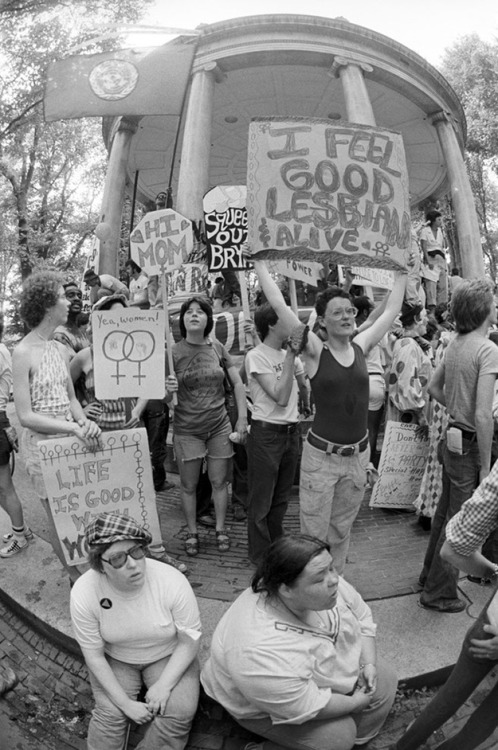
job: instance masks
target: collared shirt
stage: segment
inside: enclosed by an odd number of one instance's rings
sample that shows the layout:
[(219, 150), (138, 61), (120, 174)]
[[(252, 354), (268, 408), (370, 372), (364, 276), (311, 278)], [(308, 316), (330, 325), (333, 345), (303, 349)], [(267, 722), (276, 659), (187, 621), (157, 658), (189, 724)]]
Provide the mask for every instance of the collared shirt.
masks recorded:
[(498, 462), (496, 462), (490, 473), (469, 499), (462, 505), (461, 509), (448, 523), (446, 530), (446, 538), (457, 553), (467, 556), (480, 548), (492, 531), (498, 528)]

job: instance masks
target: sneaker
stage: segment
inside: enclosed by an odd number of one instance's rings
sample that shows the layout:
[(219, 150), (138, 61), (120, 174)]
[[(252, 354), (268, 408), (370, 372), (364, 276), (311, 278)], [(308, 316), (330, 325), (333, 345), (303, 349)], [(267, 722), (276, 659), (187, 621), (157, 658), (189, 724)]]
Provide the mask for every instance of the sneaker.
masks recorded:
[(20, 552), (28, 547), (28, 541), (24, 539), (24, 543), (18, 538), (13, 536), (10, 542), (7, 546), (0, 549), (0, 557), (7, 558), (12, 556)]
[[(33, 542), (35, 539), (34, 535), (32, 531), (29, 527), (25, 527), (24, 534), (25, 537), (28, 542)], [(11, 541), (13, 537), (13, 532), (8, 532), (10, 533), (4, 534), (2, 538), (5, 543), (7, 543)]]

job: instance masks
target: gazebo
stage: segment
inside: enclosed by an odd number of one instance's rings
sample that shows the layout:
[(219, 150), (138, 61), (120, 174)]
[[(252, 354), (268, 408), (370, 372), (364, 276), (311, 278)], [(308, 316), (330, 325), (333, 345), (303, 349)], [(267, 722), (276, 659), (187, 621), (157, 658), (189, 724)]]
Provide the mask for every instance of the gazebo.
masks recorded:
[(248, 126), (252, 117), (312, 117), (386, 127), (402, 134), (406, 155), (412, 206), (428, 198), (451, 194), (455, 211), (460, 253), (456, 260), (466, 278), (484, 274), (479, 227), (463, 156), (466, 133), (465, 115), (456, 94), (443, 76), (420, 56), (390, 38), (340, 18), (333, 19), (301, 15), (268, 15), (239, 18), (200, 27), (186, 101), (177, 141), (178, 118), (156, 116), (105, 118), (104, 137), (110, 156), (101, 215), (113, 230), (101, 246), (100, 271), (116, 274), (120, 220), (125, 192), (135, 187), (137, 197), (146, 203), (171, 184), (174, 209), (195, 222), (203, 221), (202, 197), (214, 185), (244, 185), (246, 181)]

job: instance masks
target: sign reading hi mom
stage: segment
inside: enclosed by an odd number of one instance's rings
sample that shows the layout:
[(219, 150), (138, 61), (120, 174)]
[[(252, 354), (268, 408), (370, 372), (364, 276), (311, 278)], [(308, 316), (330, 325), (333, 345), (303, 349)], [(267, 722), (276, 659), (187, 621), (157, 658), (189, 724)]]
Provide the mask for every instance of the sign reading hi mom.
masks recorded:
[(149, 275), (161, 274), (180, 267), (186, 262), (193, 249), (193, 239), (192, 222), (172, 209), (162, 209), (145, 214), (130, 236), (130, 250), (132, 259)]
[(84, 530), (93, 517), (104, 512), (118, 512), (130, 516), (151, 533), (154, 543), (161, 543), (161, 535), (155, 500), (148, 442), (145, 428), (102, 433), (99, 451), (93, 452), (80, 440), (73, 436), (44, 440), (39, 443), (43, 476), (56, 529), (68, 565), (76, 565), (86, 560), (86, 552), (84, 544)]
[(405, 255), (410, 246), (411, 225), (410, 220), (407, 171), (401, 134), (384, 129), (347, 123), (333, 124), (329, 120), (268, 118), (252, 121), (249, 128), (247, 199), (249, 244), (260, 259), (277, 259), (288, 257), (305, 260), (328, 261), (349, 265), (393, 269), (406, 267)]

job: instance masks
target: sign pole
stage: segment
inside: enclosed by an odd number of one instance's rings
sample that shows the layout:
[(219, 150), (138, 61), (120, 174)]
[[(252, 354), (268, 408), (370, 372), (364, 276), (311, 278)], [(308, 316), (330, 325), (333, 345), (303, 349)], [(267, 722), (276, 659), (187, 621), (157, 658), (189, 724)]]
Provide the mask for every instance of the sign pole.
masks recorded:
[[(244, 315), (244, 320), (249, 323), (252, 320), (250, 310), (246, 276), (245, 275), (245, 271), (241, 270), (237, 272), (237, 274), (240, 286), (241, 296), (241, 302)], [(252, 340), (249, 342), (249, 335), (245, 332), (245, 344), (252, 344)]]
[(288, 279), (291, 308), (298, 317), (298, 307), (296, 287), (296, 283), (295, 279), (289, 278)]
[[(166, 279), (166, 274), (163, 267), (161, 275), (163, 306), (165, 317), (165, 322), (166, 342), (169, 372), (174, 375), (174, 368), (172, 350), (173, 341), (171, 333), (169, 318), (168, 299)], [(173, 406), (177, 406), (177, 394), (173, 392), (172, 401)]]

